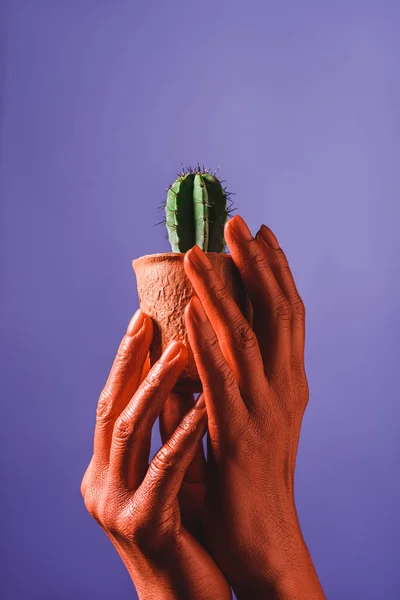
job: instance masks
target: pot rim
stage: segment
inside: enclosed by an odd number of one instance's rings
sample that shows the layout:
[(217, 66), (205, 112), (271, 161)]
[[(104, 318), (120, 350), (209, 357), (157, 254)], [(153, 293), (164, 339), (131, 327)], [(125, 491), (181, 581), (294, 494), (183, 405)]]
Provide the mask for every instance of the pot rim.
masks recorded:
[[(160, 262), (172, 260), (182, 260), (186, 253), (174, 252), (171, 252), (164, 253), (156, 253), (152, 254), (144, 255), (132, 260), (132, 267), (140, 261), (146, 260), (156, 262)], [(205, 252), (206, 255), (216, 255), (227, 258), (233, 260), (231, 254), (229, 253), (209, 252)]]

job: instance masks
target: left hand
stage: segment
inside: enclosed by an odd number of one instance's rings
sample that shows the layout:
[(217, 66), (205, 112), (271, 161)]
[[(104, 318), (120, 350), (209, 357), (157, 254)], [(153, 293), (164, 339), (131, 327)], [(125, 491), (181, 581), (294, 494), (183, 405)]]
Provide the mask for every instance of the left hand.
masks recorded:
[(187, 361), (187, 348), (179, 341), (172, 342), (155, 365), (148, 371), (145, 364), (153, 332), (152, 320), (139, 310), (129, 325), (98, 403), (93, 456), (81, 483), (81, 491), (87, 509), (107, 534), (121, 557), (136, 587), (140, 599), (157, 598), (171, 600), (231, 599), (230, 587), (207, 552), (182, 525), (177, 495), (187, 466), (191, 461), (205, 431), (207, 419), (205, 408), (199, 403), (181, 420), (169, 439), (148, 464), (152, 426)]

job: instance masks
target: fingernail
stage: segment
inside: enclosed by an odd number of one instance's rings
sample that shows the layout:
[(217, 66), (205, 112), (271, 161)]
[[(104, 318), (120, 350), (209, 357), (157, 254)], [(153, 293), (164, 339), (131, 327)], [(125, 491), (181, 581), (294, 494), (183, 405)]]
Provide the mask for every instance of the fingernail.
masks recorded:
[(207, 322), (207, 316), (198, 297), (194, 295), (190, 301), (190, 311), (194, 318), (199, 324), (203, 324)]
[(276, 237), (269, 227), (265, 226), (267, 225), (262, 224), (260, 230), (260, 234), (265, 242), (273, 249), (279, 249), (279, 243)]
[(229, 231), (231, 231), (235, 236), (241, 240), (246, 241), (250, 241), (254, 239), (247, 225), (243, 219), (239, 215), (235, 215), (229, 222), (230, 223), (229, 227)]
[(126, 333), (126, 335), (131, 336), (133, 336), (138, 333), (142, 326), (143, 326), (144, 320), (144, 314), (141, 310), (140, 307), (135, 313), (131, 319), (128, 326)]
[(206, 406), (204, 394), (202, 391), (197, 399), (194, 406), (196, 410), (197, 409), (201, 409), (205, 407)]
[(205, 254), (198, 245), (194, 245), (188, 252), (189, 259), (193, 263), (196, 268), (201, 269), (206, 269), (208, 270), (212, 268), (212, 266), (209, 260)]
[(182, 353), (182, 354), (187, 353), (186, 346), (182, 345), (182, 342), (176, 341), (178, 340), (173, 340), (167, 347), (160, 358), (159, 362), (164, 364), (169, 362), (175, 358)]

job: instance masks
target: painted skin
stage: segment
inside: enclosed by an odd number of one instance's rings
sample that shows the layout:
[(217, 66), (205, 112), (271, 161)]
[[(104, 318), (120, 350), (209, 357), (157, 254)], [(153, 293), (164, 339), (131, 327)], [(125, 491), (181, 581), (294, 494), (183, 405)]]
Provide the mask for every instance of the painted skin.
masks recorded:
[(230, 587), (211, 557), (193, 536), (182, 526), (177, 495), (184, 474), (205, 432), (207, 421), (205, 404), (193, 406), (152, 461), (148, 464), (152, 427), (167, 397), (187, 362), (187, 348), (180, 342), (171, 342), (159, 360), (148, 372), (146, 359), (153, 333), (152, 320), (139, 309), (131, 321), (121, 343), (109, 376), (98, 402), (93, 456), (81, 482), (81, 491), (87, 510), (107, 534), (127, 568), (141, 600), (173, 600), (178, 599), (223, 600), (232, 598)]
[[(254, 239), (241, 217), (236, 216), (225, 224), (225, 238), (253, 305), (253, 330), (212, 268), (205, 254), (196, 246), (185, 254), (184, 267), (196, 293), (184, 313), (189, 336), (203, 388), (198, 404), (205, 402), (206, 409), (193, 409), (193, 395), (173, 394), (169, 392), (183, 368), (184, 353), (167, 367), (145, 367), (145, 356), (151, 340), (151, 320), (146, 316), (141, 342), (128, 342), (129, 350), (123, 355), (100, 398), (95, 439), (95, 453), (82, 482), (82, 492), (88, 509), (109, 535), (129, 570), (141, 599), (204, 598), (231, 598), (227, 580), (239, 599), (320, 600), (325, 598), (301, 531), (294, 501), (294, 470), (302, 418), (308, 401), (308, 387), (304, 365), (305, 308), (297, 290), (285, 256), (271, 230), (263, 225)], [(151, 426), (159, 412), (163, 447), (155, 465), (147, 470)], [(116, 483), (129, 460), (130, 480), (124, 490)], [(207, 439), (209, 458), (205, 461), (201, 438), (205, 428), (204, 412), (208, 415)], [(96, 461), (96, 437), (109, 440), (97, 445), (105, 448), (103, 462)], [(119, 448), (120, 466), (111, 468), (113, 453), (108, 448)], [(126, 410), (127, 403), (143, 377), (145, 393), (139, 388)], [(192, 424), (177, 429), (186, 412)], [(114, 426), (123, 410), (123, 427)], [(119, 441), (121, 428), (128, 443)]]

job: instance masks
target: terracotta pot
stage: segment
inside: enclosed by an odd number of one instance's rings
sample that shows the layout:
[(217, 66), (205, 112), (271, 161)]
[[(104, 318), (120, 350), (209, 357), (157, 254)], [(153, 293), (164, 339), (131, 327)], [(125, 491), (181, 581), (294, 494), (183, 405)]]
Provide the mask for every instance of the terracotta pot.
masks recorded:
[[(150, 365), (154, 364), (160, 357), (168, 343), (175, 339), (183, 340), (189, 350), (189, 359), (188, 364), (176, 384), (173, 391), (197, 393), (203, 391), (190, 345), (184, 319), (184, 311), (185, 307), (195, 293), (190, 281), (186, 275), (183, 264), (184, 253), (169, 252), (142, 256), (132, 261), (132, 266), (136, 276), (140, 308), (153, 319), (154, 331), (152, 344), (150, 348)], [(251, 304), (248, 298), (237, 268), (230, 254), (210, 252), (207, 255), (211, 263), (246, 318), (252, 325), (252, 315)]]

